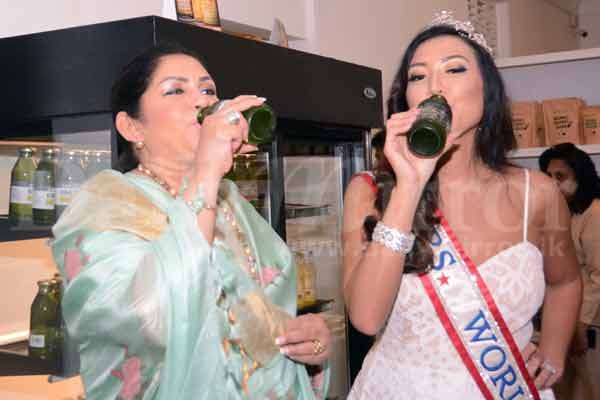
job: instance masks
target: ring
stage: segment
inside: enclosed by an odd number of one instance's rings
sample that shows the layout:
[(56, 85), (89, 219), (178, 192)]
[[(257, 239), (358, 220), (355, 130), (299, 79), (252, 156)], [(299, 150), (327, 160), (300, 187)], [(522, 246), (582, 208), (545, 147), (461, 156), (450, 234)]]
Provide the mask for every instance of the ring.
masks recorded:
[(238, 125), (242, 117), (240, 112), (233, 110), (235, 111), (231, 111), (226, 114), (225, 118), (227, 122), (228, 123), (232, 125)]
[(556, 374), (558, 370), (547, 361), (544, 361), (541, 366), (541, 368), (546, 370), (552, 375)]
[(313, 349), (313, 355), (318, 355), (324, 352), (325, 350), (325, 348), (319, 339), (314, 339), (313, 341), (312, 339)]

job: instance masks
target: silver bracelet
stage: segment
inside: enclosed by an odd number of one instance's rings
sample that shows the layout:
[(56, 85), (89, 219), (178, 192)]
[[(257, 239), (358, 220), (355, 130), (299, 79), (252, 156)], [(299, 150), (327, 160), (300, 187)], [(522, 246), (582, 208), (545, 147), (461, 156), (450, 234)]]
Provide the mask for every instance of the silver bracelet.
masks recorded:
[(411, 250), (414, 244), (415, 239), (415, 235), (411, 233), (405, 233), (393, 228), (387, 226), (380, 221), (376, 224), (372, 236), (372, 241), (379, 243), (395, 252), (399, 252), (407, 255)]

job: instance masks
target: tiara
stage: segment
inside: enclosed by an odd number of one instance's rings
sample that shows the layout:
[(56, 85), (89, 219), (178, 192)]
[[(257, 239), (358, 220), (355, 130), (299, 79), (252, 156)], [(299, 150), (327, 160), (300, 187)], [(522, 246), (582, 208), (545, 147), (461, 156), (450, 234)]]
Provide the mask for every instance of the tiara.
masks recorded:
[(473, 24), (469, 21), (460, 21), (454, 18), (451, 11), (445, 11), (445, 10), (434, 14), (434, 18), (427, 26), (427, 28), (438, 26), (449, 26), (455, 29), (460, 35), (469, 39), (477, 43), (491, 54), (493, 54), (493, 50), (488, 44), (483, 34), (476, 32)]

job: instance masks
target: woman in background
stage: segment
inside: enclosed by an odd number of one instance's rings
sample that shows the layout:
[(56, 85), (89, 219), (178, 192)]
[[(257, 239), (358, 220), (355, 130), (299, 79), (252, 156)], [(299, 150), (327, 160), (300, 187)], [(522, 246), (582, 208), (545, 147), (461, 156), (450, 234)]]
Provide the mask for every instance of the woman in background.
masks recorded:
[[(546, 175), (511, 166), (505, 155), (515, 144), (504, 86), (484, 37), (475, 31), (470, 23), (454, 19), (449, 13), (442, 13), (410, 42), (393, 83), (388, 106), (384, 152), (393, 178), (389, 191), (375, 190), (364, 176), (353, 178), (347, 189), (344, 205), (344, 293), (349, 316), (355, 327), (365, 333), (377, 336), (348, 399), (437, 399), (454, 400), (505, 399), (554, 399), (550, 388), (561, 375), (580, 300), (580, 281), (569, 231), (569, 211), (561, 194)], [(443, 95), (451, 107), (453, 118), (444, 153), (432, 158), (418, 158), (407, 149), (406, 135), (419, 113), (418, 104), (434, 94)], [(531, 319), (544, 301), (541, 339), (537, 347), (530, 342), (533, 330)], [(365, 221), (376, 219), (372, 232), (365, 232)], [(564, 252), (552, 251), (558, 244)]]
[(596, 341), (600, 327), (600, 180), (593, 162), (589, 155), (571, 143), (563, 143), (552, 147), (543, 152), (539, 160), (540, 169), (554, 179), (565, 198), (572, 216), (571, 221), (571, 231), (580, 268), (583, 285), (583, 300), (564, 376), (557, 387), (557, 397), (564, 400), (600, 400), (600, 384), (598, 380), (600, 369), (600, 350)]

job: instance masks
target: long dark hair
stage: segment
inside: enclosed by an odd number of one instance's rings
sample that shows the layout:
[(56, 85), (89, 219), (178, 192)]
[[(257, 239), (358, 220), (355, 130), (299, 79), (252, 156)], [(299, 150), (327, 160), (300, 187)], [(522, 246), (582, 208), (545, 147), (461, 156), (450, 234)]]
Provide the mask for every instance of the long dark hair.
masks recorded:
[[(119, 111), (125, 111), (131, 118), (140, 118), (140, 99), (145, 92), (162, 57), (180, 54), (187, 55), (196, 59), (205, 66), (205, 64), (199, 55), (184, 47), (171, 42), (163, 42), (145, 50), (130, 61), (122, 70), (112, 86), (110, 103), (114, 121)], [(117, 133), (117, 150), (119, 155), (115, 169), (124, 172), (134, 169), (139, 163), (132, 144)]]
[[(483, 114), (475, 137), (474, 156), (494, 171), (502, 172), (510, 165), (505, 154), (515, 147), (516, 143), (513, 131), (509, 103), (506, 95), (503, 81), (490, 53), (477, 43), (468, 38), (465, 32), (459, 31), (450, 26), (434, 26), (419, 33), (407, 47), (392, 85), (390, 96), (388, 100), (388, 117), (395, 113), (409, 110), (406, 94), (409, 67), (416, 51), (421, 44), (433, 38), (446, 35), (458, 37), (470, 46), (474, 52), (482, 75), (484, 96), (483, 103)], [(437, 173), (434, 173), (427, 184), (419, 202), (413, 223), (412, 230), (417, 239), (412, 250), (406, 257), (404, 273), (422, 273), (427, 271), (433, 266), (433, 253), (429, 243), (439, 219), (434, 215), (439, 205), (439, 190)], [(382, 190), (390, 179), (383, 174), (383, 178), (376, 179), (380, 188), (375, 206), (382, 214), (387, 203), (388, 190)], [(390, 168), (388, 176), (392, 175), (391, 185), (395, 178)]]
[(573, 170), (578, 187), (574, 194), (567, 202), (570, 210), (572, 214), (579, 214), (584, 212), (591, 204), (595, 199), (600, 198), (600, 180), (594, 163), (588, 154), (571, 143), (563, 143), (554, 146), (544, 151), (539, 158), (539, 169), (546, 173), (551, 160), (562, 160)]

